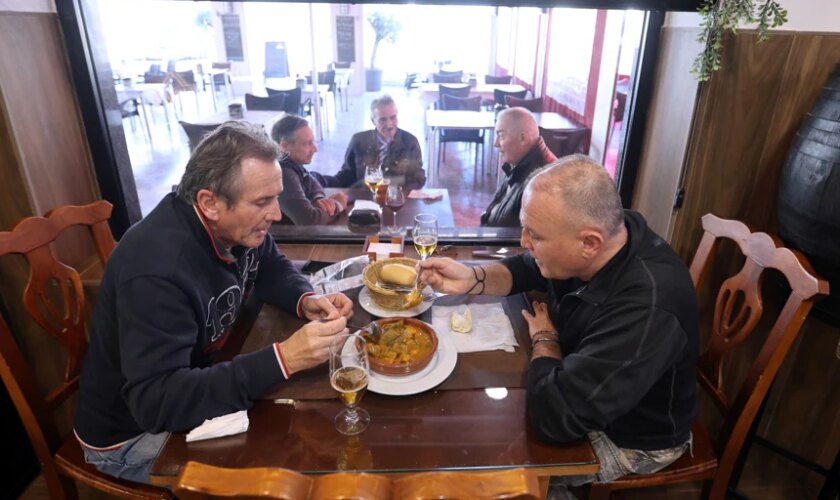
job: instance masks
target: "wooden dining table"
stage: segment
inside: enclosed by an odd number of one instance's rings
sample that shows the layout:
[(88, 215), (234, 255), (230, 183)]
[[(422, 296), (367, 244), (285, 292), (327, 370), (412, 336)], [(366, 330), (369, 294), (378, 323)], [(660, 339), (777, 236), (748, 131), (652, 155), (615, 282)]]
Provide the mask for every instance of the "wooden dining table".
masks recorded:
[[(453, 210), (448, 189), (436, 188), (423, 188), (420, 192), (429, 198), (409, 198), (410, 192), (404, 192), (405, 204), (396, 213), (396, 226), (404, 230), (413, 226), (415, 216), (422, 213), (432, 214), (437, 217), (439, 227), (455, 227)], [(365, 188), (353, 188), (349, 189), (333, 188), (325, 188), (325, 194), (329, 196), (337, 192), (345, 192), (351, 205), (336, 219), (330, 225), (347, 225), (349, 211), (353, 209), (356, 200), (372, 200), (371, 192)], [(392, 210), (382, 205), (383, 201), (380, 197), (379, 203), (382, 208), (381, 227), (389, 227), (394, 226), (394, 219)]]
[[(308, 474), (321, 474), (342, 471), (361, 471), (395, 476), (426, 471), (486, 471), (518, 467), (534, 469), (545, 493), (550, 475), (594, 474), (600, 467), (588, 439), (565, 444), (548, 444), (539, 440), (526, 417), (526, 381), (531, 349), (526, 324), (519, 311), (528, 307), (528, 299), (523, 293), (507, 297), (443, 296), (418, 317), (430, 324), (433, 307), (500, 303), (509, 319), (519, 346), (513, 352), (497, 351), (458, 353), (453, 371), (440, 385), (416, 394), (397, 396), (367, 392), (360, 405), (372, 416), (368, 428), (356, 436), (344, 436), (335, 429), (333, 419), (343, 406), (330, 387), (326, 365), (299, 373), (261, 398), (248, 412), (251, 427), (244, 433), (187, 444), (184, 433), (172, 433), (151, 468), (151, 482), (160, 485), (173, 485), (187, 460), (223, 467), (281, 467)], [(222, 359), (254, 351), (274, 342), (284, 340), (304, 325), (304, 321), (273, 306), (249, 302), (240, 315), (230, 340), (222, 353)], [(359, 287), (343, 292), (354, 301), (353, 324), (364, 324), (374, 317), (359, 304)], [(360, 249), (347, 245), (338, 254), (327, 247), (307, 249), (310, 258), (355, 254)]]

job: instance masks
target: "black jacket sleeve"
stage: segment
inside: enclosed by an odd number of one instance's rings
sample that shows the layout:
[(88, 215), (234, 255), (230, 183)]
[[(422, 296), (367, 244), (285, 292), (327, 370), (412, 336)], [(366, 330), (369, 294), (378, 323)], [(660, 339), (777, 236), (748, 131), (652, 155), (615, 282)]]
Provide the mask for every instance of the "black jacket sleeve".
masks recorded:
[(353, 137), (348, 145), (345, 155), (344, 161), (339, 171), (334, 175), (321, 175), (323, 187), (349, 187), (364, 180), (358, 178), (357, 171), (357, 162), (359, 153), (358, 148), (360, 140), (357, 133)]

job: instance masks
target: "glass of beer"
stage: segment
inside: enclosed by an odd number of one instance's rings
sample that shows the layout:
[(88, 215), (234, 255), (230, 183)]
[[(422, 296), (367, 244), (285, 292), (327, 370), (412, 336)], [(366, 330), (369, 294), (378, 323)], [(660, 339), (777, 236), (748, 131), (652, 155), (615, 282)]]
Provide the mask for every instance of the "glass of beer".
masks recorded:
[(338, 392), (339, 398), (346, 407), (336, 415), (334, 422), (336, 430), (345, 435), (357, 435), (366, 429), (370, 421), (370, 416), (366, 410), (357, 407), (366, 391), (369, 377), (369, 369), (366, 342), (360, 335), (342, 334), (335, 336), (330, 346), (329, 359), (329, 370), (331, 386)]
[(433, 254), (437, 246), (438, 238), (438, 230), (437, 217), (432, 214), (419, 214), (415, 217), (415, 221), (412, 233), (415, 248), (422, 260), (426, 260), (429, 256)]
[(372, 200), (376, 202), (376, 194), (378, 187), (382, 184), (384, 179), (381, 167), (375, 164), (369, 164), (365, 166), (365, 176), (364, 180), (365, 184), (372, 194)]

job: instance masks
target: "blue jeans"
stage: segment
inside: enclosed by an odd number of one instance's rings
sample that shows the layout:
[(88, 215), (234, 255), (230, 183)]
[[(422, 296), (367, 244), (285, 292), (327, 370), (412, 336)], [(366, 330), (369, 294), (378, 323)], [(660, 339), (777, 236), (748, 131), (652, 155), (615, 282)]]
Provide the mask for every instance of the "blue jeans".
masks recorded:
[(82, 445), (86, 462), (93, 465), (101, 472), (119, 478), (148, 484), (150, 468), (170, 434), (166, 432), (156, 434), (144, 433), (126, 442), (118, 448), (106, 450), (100, 450), (92, 449)]
[(678, 459), (692, 444), (691, 436), (688, 442), (673, 448), (663, 450), (647, 451), (620, 448), (602, 432), (592, 432), (588, 435), (600, 464), (600, 471), (593, 475), (561, 476), (551, 478), (547, 498), (553, 500), (576, 499), (574, 495), (568, 491), (567, 486), (579, 486), (596, 481), (603, 482), (609, 482), (629, 474), (650, 474), (658, 471), (666, 467)]

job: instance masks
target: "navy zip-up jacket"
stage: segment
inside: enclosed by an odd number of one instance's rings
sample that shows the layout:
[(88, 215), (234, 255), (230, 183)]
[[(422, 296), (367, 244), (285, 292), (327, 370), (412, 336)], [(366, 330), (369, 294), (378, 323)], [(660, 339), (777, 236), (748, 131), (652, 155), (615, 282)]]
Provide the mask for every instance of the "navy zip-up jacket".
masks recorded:
[(628, 243), (587, 284), (577, 279), (547, 280), (542, 277), (531, 255), (525, 254), (504, 260), (513, 277), (513, 293), (533, 289), (547, 290), (549, 297), (549, 314), (559, 333), (563, 359), (540, 357), (531, 362), (528, 375), (527, 404), (530, 419), (539, 437), (550, 442), (565, 442), (580, 438), (592, 431), (602, 431), (621, 448), (656, 450), (674, 447), (687, 441), (697, 410), (695, 370), (699, 347), (698, 313), (694, 289), (687, 268), (666, 242), (648, 228), (642, 216), (636, 212), (625, 211), (625, 222), (628, 232)]
[(209, 418), (249, 408), (257, 398), (285, 379), (273, 345), (214, 365), (214, 357), (227, 341), (246, 297), (255, 292), (260, 299), (294, 313), (303, 294), (313, 291), (308, 282), (279, 251), (269, 235), (257, 249), (234, 247), (229, 254), (215, 239), (195, 209), (170, 193), (149, 215), (127, 231), (108, 260), (91, 325), (91, 337), (80, 380), (80, 398), (74, 431), (87, 446), (110, 447), (147, 432), (187, 431)]

